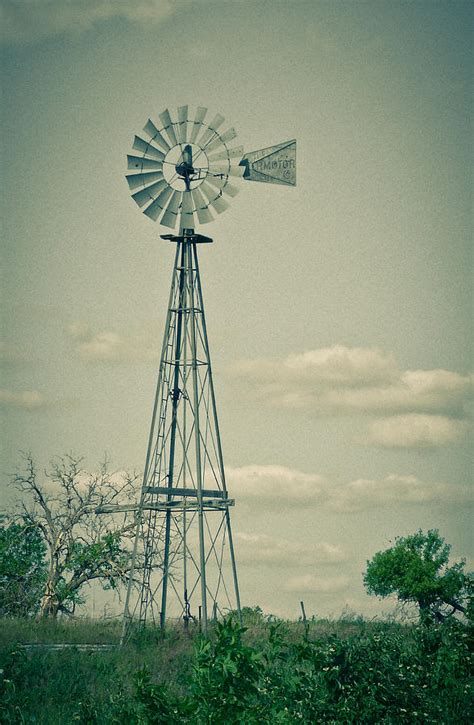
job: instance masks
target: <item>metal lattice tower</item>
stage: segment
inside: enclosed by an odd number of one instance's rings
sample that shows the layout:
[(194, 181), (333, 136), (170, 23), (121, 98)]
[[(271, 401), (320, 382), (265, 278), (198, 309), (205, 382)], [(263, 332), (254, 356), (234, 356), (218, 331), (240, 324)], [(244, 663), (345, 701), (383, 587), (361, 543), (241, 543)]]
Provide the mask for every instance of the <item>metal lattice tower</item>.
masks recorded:
[(129, 155), (127, 180), (134, 200), (149, 218), (173, 229), (178, 225), (179, 235), (161, 236), (177, 245), (142, 487), (139, 502), (131, 507), (116, 506), (114, 510), (135, 510), (136, 533), (125, 605), (122, 641), (126, 638), (132, 623), (164, 625), (169, 617), (183, 619), (185, 626), (199, 618), (205, 632), (209, 618), (230, 609), (240, 613), (240, 598), (229, 508), (235, 504), (229, 496), (226, 483), (198, 261), (198, 244), (213, 241), (195, 232), (195, 216), (203, 224), (213, 220), (212, 212), (223, 213), (229, 206), (224, 196), (234, 197), (238, 190), (229, 177), (287, 185), (296, 184), (296, 144), (294, 140), (246, 154), (241, 146), (230, 148), (229, 144), (236, 136), (235, 130), (219, 131), (225, 119), (218, 114), (207, 125), (204, 120), (208, 110), (199, 106), (192, 121), (188, 116), (188, 106), (180, 106), (175, 123), (167, 109), (160, 114), (161, 127), (149, 119), (144, 128), (148, 141), (136, 135), (133, 146), (136, 155)]
[[(177, 244), (161, 358), (159, 375), (153, 411), (139, 511), (141, 511), (136, 547), (142, 542), (141, 585), (135, 603), (131, 602), (133, 587), (128, 588), (125, 617), (126, 624), (135, 617), (142, 625), (148, 622), (159, 623), (163, 628), (167, 615), (170, 589), (176, 601), (172, 616), (182, 618), (186, 625), (192, 617), (198, 618), (200, 606), (204, 629), (211, 609), (213, 617), (223, 609), (240, 609), (240, 602), (229, 509), (234, 503), (227, 492), (198, 262), (197, 244), (210, 239), (194, 234), (193, 229), (184, 229), (182, 236), (170, 238)], [(192, 603), (197, 593), (200, 604), (192, 611)], [(230, 582), (224, 575), (229, 569), (231, 573)], [(173, 575), (179, 567), (179, 578)], [(158, 563), (157, 575), (153, 567)]]

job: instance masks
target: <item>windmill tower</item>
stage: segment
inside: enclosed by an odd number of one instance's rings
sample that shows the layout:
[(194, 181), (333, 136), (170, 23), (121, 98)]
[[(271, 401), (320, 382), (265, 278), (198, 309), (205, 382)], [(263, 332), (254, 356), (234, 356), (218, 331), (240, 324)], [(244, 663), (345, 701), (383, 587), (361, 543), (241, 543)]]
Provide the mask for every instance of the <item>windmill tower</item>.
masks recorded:
[(236, 195), (238, 188), (231, 178), (295, 185), (296, 141), (245, 154), (242, 146), (230, 147), (237, 134), (233, 128), (220, 132), (225, 119), (218, 114), (206, 125), (207, 108), (198, 107), (193, 120), (188, 117), (188, 106), (178, 108), (177, 121), (173, 122), (168, 109), (159, 114), (159, 124), (149, 120), (144, 128), (146, 139), (135, 135), (133, 155), (129, 155), (127, 180), (134, 200), (150, 219), (179, 232), (160, 236), (176, 245), (170, 293), (140, 499), (136, 507), (136, 531), (124, 613), (123, 641), (132, 622), (158, 624), (163, 628), (168, 617), (183, 619), (185, 626), (199, 619), (205, 632), (210, 618), (228, 609), (240, 610), (240, 599), (230, 514), (234, 501), (229, 494), (225, 473), (198, 261), (198, 246), (214, 241), (195, 232), (195, 218), (201, 225), (212, 221), (214, 212), (220, 214), (228, 208), (228, 199)]

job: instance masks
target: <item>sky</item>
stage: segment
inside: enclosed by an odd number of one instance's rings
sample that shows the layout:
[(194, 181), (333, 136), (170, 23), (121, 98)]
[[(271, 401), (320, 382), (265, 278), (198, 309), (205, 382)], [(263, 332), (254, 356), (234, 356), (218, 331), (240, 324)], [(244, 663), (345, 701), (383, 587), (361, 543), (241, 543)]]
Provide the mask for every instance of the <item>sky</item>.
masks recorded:
[(472, 5), (468, 2), (197, 0), (43, 0), (5, 0), (2, 10), (3, 106), (2, 457), (2, 501), (10, 505), (9, 475), (21, 462), (20, 451), (31, 451), (41, 468), (53, 457), (72, 451), (83, 456), (90, 471), (107, 455), (114, 470), (143, 468), (173, 261), (174, 248), (158, 236), (167, 231), (140, 213), (125, 184), (126, 155), (149, 117), (185, 104), (223, 114), (247, 152), (297, 138), (297, 187), (244, 182), (228, 210), (198, 230), (215, 240), (200, 249), (200, 264), (228, 486), (237, 503), (232, 513), (242, 603), (279, 616), (298, 618), (301, 599), (308, 615), (336, 617), (347, 611), (373, 617), (392, 612), (394, 605), (366, 595), (361, 579), (367, 560), (399, 536), (436, 527), (453, 547), (453, 558), (472, 557), (472, 196)]

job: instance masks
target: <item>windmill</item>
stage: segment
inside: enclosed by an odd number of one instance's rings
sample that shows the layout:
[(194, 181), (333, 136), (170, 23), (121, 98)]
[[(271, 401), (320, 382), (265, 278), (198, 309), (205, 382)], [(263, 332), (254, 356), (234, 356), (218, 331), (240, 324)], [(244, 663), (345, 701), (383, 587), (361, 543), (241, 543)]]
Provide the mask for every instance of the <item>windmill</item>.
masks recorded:
[(246, 154), (242, 146), (232, 146), (237, 134), (233, 128), (223, 131), (224, 118), (218, 114), (206, 125), (207, 108), (198, 107), (192, 121), (187, 106), (180, 106), (175, 122), (167, 109), (158, 115), (159, 121), (148, 120), (144, 128), (145, 137), (135, 136), (132, 154), (127, 156), (129, 173), (126, 177), (133, 199), (150, 219), (179, 232), (160, 236), (176, 244), (175, 258), (140, 499), (136, 507), (136, 533), (125, 605), (122, 642), (132, 622), (157, 623), (163, 628), (169, 616), (179, 617), (187, 627), (190, 621), (199, 619), (205, 632), (208, 620), (226, 609), (236, 609), (240, 614), (240, 599), (230, 514), (234, 501), (229, 495), (225, 474), (198, 260), (198, 245), (212, 242), (211, 238), (195, 233), (195, 223), (206, 224), (228, 208), (228, 202), (239, 190), (235, 182), (240, 179), (294, 186), (296, 182), (296, 141), (290, 141)]

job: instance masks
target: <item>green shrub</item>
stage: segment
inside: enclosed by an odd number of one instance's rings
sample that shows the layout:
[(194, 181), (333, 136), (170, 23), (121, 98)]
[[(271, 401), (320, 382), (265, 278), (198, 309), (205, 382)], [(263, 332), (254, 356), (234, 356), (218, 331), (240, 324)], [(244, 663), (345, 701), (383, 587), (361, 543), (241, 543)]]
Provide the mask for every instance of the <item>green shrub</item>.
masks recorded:
[[(151, 723), (202, 725), (241, 724), (283, 725), (324, 723), (378, 725), (464, 723), (472, 720), (472, 630), (456, 621), (428, 627), (366, 622), (312, 623), (308, 638), (298, 623), (264, 621), (247, 631), (231, 617), (212, 628), (208, 637), (192, 637), (172, 628), (163, 635), (151, 630), (124, 648), (99, 653), (70, 650), (58, 652), (24, 650), (10, 645), (1, 655), (0, 666), (4, 671), (1, 698), (0, 723), (47, 723), (53, 725), (74, 722), (88, 724), (144, 725)], [(69, 625), (71, 638), (86, 628), (84, 623), (75, 630), (71, 623), (61, 625), (58, 634), (50, 627), (39, 627), (38, 632), (56, 642), (60, 633), (65, 641)], [(89, 641), (105, 635), (103, 623), (89, 624)], [(25, 622), (29, 635), (33, 624)]]

